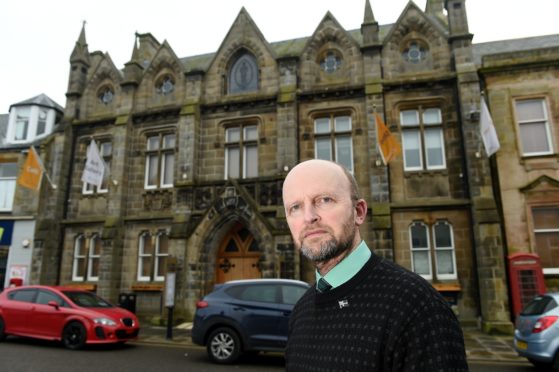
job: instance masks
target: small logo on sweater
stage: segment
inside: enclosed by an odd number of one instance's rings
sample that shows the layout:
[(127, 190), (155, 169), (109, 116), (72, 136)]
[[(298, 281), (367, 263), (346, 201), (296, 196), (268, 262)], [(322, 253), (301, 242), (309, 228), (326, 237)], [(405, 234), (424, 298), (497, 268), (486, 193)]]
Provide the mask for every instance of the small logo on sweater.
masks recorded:
[(342, 299), (344, 300), (340, 300), (338, 301), (339, 305), (340, 310), (341, 309), (345, 307), (349, 307), (349, 303), (347, 299)]

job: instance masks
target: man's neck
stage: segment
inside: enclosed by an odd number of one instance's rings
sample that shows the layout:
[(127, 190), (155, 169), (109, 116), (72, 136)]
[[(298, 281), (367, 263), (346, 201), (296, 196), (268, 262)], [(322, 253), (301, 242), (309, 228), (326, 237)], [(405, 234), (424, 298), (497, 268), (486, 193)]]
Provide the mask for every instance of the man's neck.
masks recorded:
[(361, 237), (357, 237), (354, 241), (353, 245), (351, 249), (347, 249), (339, 254), (339, 255), (327, 261), (319, 262), (315, 262), (315, 269), (319, 272), (321, 276), (324, 276), (331, 270), (339, 263), (353, 252), (359, 245), (361, 241)]

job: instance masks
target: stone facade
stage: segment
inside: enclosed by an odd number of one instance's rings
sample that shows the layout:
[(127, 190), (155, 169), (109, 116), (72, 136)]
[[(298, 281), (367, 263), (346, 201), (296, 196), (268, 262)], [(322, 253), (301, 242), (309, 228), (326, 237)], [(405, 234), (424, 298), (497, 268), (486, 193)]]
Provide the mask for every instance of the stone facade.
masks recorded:
[[(136, 35), (131, 59), (120, 71), (106, 54), (88, 51), (84, 28), (70, 57), (70, 73), (63, 130), (56, 134), (48, 150), (58, 165), (54, 177), (61, 187), (41, 200), (45, 213), (39, 217), (36, 245), (34, 281), (84, 286), (117, 302), (120, 293), (135, 293), (137, 313), (163, 315), (166, 264), (176, 267), (176, 310), (181, 318), (191, 318), (196, 301), (220, 281), (230, 277), (282, 277), (314, 281), (312, 266), (295, 251), (286, 223), (281, 194), (282, 181), (287, 171), (300, 161), (317, 157), (324, 148), (350, 165), (370, 209), (361, 234), (374, 252), (412, 270), (429, 268), (428, 279), (449, 299), (463, 324), (481, 322), (486, 331), (512, 331), (507, 285), (505, 251), (500, 214), (495, 203), (491, 162), (480, 154), (479, 107), (481, 84), (496, 85), (489, 93), (491, 104), (506, 106), (509, 83), (514, 91), (523, 89), (521, 74), (510, 76), (487, 68), (480, 82), (478, 55), (468, 29), (465, 0), (428, 0), (425, 12), (410, 1), (395, 24), (379, 26), (367, 0), (361, 30), (345, 31), (330, 12), (326, 14), (311, 37), (269, 44), (245, 9), (241, 10), (218, 51), (208, 55), (179, 58), (167, 42), (160, 43), (150, 34)], [(411, 132), (433, 153), (420, 150), (421, 166), (413, 168), (401, 155), (385, 166), (377, 149), (376, 114), (383, 119), (408, 156), (415, 150)], [(81, 180), (87, 147), (91, 140), (110, 145), (111, 152), (105, 153), (110, 172), (103, 188), (86, 189)], [(556, 70), (541, 68), (533, 73), (541, 82), (538, 93), (546, 89), (555, 93)], [(422, 125), (410, 132), (403, 121), (406, 113), (417, 113)], [(542, 174), (536, 170), (518, 184), (522, 187)], [(441, 231), (449, 231), (447, 247), (436, 238)], [(499, 166), (516, 171), (518, 167), (499, 157)], [(417, 231), (426, 231), (425, 246), (418, 246)], [(520, 219), (508, 227), (511, 232), (521, 223)], [(152, 181), (150, 170), (159, 170)], [(78, 243), (91, 244), (85, 251)], [(543, 185), (554, 190), (554, 182)], [(430, 164), (436, 154), (442, 158)], [(514, 211), (504, 213), (510, 220)], [(170, 170), (171, 184), (165, 177)]]
[[(559, 133), (557, 126), (559, 119), (558, 103), (559, 99), (559, 47), (551, 47), (528, 51), (504, 51), (483, 57), (480, 72), (486, 87), (486, 98), (490, 106), (494, 121), (499, 137), (501, 148), (497, 154), (493, 165), (498, 176), (498, 186), (504, 223), (504, 229), (509, 255), (521, 253), (536, 254), (540, 256), (545, 276), (546, 288), (551, 291), (559, 291), (559, 250), (556, 242), (559, 229), (559, 161), (557, 154), (559, 143)], [(538, 139), (538, 145), (541, 149), (532, 150), (526, 141), (527, 134), (523, 128), (526, 115), (519, 105), (528, 103), (536, 107), (535, 113), (540, 117), (539, 124), (544, 131)], [(537, 215), (543, 211), (549, 212), (543, 219)], [(531, 132), (539, 129), (531, 128)]]

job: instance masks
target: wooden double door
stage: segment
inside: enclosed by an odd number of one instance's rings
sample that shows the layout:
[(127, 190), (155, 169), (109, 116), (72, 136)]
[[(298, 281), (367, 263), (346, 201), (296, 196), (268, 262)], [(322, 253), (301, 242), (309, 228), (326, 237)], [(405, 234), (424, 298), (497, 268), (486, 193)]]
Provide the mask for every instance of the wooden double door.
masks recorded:
[(221, 283), (231, 280), (262, 278), (261, 271), (259, 267), (259, 262), (261, 257), (261, 253), (254, 237), (246, 227), (240, 224), (236, 224), (228, 233), (220, 245), (216, 262), (216, 283)]

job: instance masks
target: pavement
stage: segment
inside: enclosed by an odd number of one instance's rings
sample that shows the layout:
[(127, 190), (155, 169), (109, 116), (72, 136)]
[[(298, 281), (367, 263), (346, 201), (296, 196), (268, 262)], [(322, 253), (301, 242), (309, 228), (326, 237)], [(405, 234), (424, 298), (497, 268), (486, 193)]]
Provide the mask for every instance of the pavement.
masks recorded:
[[(491, 335), (483, 333), (478, 328), (463, 328), (467, 357), (469, 362), (478, 363), (501, 363), (525, 365), (532, 365), (523, 357), (518, 356), (513, 347), (513, 335)], [(161, 326), (144, 326), (141, 330), (138, 342), (142, 343), (158, 345), (169, 345), (187, 347), (200, 347), (192, 343), (191, 336), (192, 323), (183, 323), (173, 328), (169, 338), (167, 327)]]

